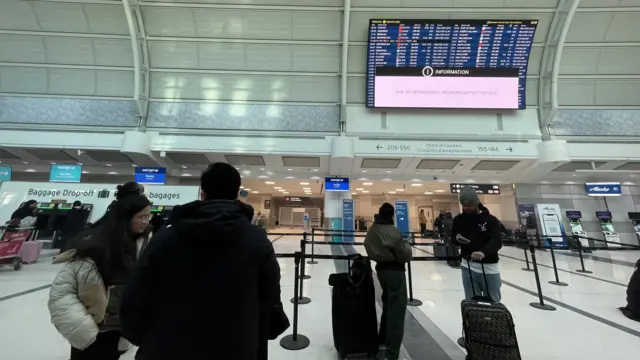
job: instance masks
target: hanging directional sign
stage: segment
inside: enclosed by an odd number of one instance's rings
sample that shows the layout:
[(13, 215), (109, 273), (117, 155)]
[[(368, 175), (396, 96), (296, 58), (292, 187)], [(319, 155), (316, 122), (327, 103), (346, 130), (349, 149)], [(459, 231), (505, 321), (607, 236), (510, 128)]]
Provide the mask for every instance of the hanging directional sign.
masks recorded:
[(464, 187), (471, 187), (476, 190), (478, 194), (500, 195), (500, 186), (493, 184), (461, 184), (454, 183), (450, 184), (451, 194), (459, 194)]
[(527, 142), (485, 142), (463, 141), (397, 141), (385, 140), (381, 141), (373, 140), (361, 140), (359, 139), (355, 141), (354, 148), (356, 155), (406, 155), (410, 156), (477, 157), (489, 157), (493, 156), (504, 157), (531, 158), (537, 158), (537, 153), (534, 144)]

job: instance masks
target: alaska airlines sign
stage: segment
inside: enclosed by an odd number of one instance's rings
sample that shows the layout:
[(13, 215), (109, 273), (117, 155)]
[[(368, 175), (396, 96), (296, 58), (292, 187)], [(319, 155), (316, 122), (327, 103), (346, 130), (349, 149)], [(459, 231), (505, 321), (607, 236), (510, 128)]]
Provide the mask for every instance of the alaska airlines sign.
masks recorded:
[(586, 190), (588, 196), (621, 196), (621, 188), (620, 183), (615, 183), (589, 183), (585, 184)]

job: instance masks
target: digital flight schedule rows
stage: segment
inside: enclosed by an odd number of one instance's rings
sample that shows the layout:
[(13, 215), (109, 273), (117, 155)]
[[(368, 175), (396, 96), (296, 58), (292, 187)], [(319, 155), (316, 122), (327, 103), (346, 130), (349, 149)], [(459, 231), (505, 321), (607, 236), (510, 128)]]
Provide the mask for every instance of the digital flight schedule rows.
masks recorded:
[[(387, 76), (394, 72), (393, 68), (420, 68), (423, 76), (431, 76), (431, 70), (427, 70), (427, 75), (422, 68), (459, 68), (518, 69), (518, 80), (517, 108), (521, 109), (525, 108), (526, 101), (525, 97), (526, 75), (529, 56), (538, 20), (495, 20), (371, 20), (369, 31), (367, 75), (367, 107), (380, 107), (375, 102), (376, 82), (379, 68), (386, 68), (380, 72)], [(470, 76), (483, 77), (481, 70)], [(408, 76), (404, 69), (402, 76)], [(489, 76), (502, 76), (495, 73)]]

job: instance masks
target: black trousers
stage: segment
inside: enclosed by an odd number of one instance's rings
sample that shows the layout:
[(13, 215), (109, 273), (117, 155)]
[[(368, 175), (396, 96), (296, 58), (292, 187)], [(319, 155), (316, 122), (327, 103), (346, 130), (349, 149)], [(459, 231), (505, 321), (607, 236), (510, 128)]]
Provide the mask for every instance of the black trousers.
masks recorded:
[(423, 237), (426, 231), (426, 223), (420, 223), (420, 232)]
[(124, 352), (118, 350), (118, 345), (121, 334), (117, 331), (108, 331), (106, 332), (100, 332), (97, 337), (96, 341), (85, 350), (80, 350), (72, 347), (70, 360), (118, 360)]

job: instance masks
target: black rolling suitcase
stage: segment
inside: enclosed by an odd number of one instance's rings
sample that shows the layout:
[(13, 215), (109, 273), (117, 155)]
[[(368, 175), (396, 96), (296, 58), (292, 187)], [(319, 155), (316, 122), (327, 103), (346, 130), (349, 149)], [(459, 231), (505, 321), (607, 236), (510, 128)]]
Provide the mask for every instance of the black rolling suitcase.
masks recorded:
[(358, 255), (354, 260), (348, 273), (332, 274), (329, 278), (329, 284), (332, 288), (332, 320), (334, 344), (341, 360), (354, 355), (374, 356), (378, 347), (378, 335), (374, 285), (371, 265), (368, 259)]
[[(461, 302), (465, 347), (467, 351), (467, 360), (521, 360), (519, 348), (512, 316), (508, 309), (502, 304), (492, 303), (490, 297), (477, 296), (474, 290), (474, 297), (470, 300), (465, 300)], [(488, 287), (483, 263), (482, 266), (485, 287)], [(472, 272), (468, 261), (469, 275), (472, 279)]]

